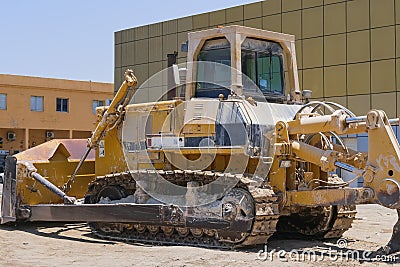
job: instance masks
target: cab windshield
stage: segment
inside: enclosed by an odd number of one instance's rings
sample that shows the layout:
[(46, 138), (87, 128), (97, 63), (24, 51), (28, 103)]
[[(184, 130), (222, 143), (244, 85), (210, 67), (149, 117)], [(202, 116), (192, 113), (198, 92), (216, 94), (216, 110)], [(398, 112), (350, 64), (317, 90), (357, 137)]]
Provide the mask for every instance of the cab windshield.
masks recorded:
[(267, 98), (280, 97), (284, 96), (284, 82), (283, 59), (283, 48), (276, 42), (254, 39), (250, 38), (246, 38), (242, 45), (242, 73), (248, 76), (250, 79), (243, 78), (243, 84), (244, 94), (249, 94), (256, 89), (254, 88), (255, 84)]

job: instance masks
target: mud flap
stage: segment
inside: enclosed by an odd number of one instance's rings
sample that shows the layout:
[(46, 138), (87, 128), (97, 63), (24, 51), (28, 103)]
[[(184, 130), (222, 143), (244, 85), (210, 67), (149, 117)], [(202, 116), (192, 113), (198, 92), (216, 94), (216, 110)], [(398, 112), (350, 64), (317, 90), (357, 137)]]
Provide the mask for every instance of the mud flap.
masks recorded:
[(16, 167), (17, 159), (11, 155), (6, 158), (5, 167), (2, 196), (1, 209), (1, 224), (16, 221)]

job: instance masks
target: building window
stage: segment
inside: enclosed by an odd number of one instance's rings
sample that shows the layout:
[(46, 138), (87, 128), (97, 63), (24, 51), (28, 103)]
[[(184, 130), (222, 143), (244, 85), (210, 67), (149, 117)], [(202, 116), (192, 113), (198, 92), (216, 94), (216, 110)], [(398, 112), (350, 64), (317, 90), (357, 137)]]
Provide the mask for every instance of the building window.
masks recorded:
[(96, 114), (96, 108), (100, 106), (104, 106), (105, 101), (103, 100), (93, 100), (92, 109), (93, 114)]
[(110, 106), (110, 105), (112, 101), (112, 99), (106, 99), (106, 106)]
[(7, 108), (7, 100), (6, 102), (7, 97), (6, 96), (8, 95), (4, 94), (0, 94), (0, 110), (6, 110)]
[(68, 98), (57, 98), (56, 101), (56, 111), (59, 112), (68, 112), (68, 108), (69, 100)]
[(43, 96), (31, 96), (30, 102), (31, 110), (32, 111), (43, 112), (43, 108), (44, 98)]

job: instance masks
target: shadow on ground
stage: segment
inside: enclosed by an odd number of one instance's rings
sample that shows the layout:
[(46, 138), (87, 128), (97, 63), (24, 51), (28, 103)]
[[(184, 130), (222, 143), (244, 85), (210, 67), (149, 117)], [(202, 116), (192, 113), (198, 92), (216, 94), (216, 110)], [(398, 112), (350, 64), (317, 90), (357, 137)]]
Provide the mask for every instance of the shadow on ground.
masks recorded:
[[(21, 223), (13, 224), (9, 223), (4, 225), (0, 225), (0, 230), (7, 231), (21, 231), (30, 233), (39, 236), (50, 238), (60, 239), (73, 241), (85, 243), (108, 244), (114, 244), (117, 242), (103, 240), (96, 238), (91, 232), (89, 228), (86, 223), (73, 223), (69, 224), (57, 222), (29, 222), (25, 223)], [(77, 231), (78, 237), (71, 236), (69, 233), (73, 231)]]
[[(260, 245), (252, 247), (240, 248), (234, 250), (241, 252), (254, 253), (258, 255), (259, 260), (264, 261), (300, 262), (304, 261), (310, 262), (345, 262), (349, 261), (354, 262), (385, 262), (391, 264), (396, 264), (400, 263), (400, 253), (389, 255), (376, 255), (373, 250), (360, 250), (347, 248), (347, 245), (357, 241), (347, 240), (346, 248), (342, 246), (334, 240), (308, 240), (292, 239), (275, 237), (266, 245)], [(48, 238), (73, 241), (75, 242), (99, 244), (112, 244), (120, 243), (101, 239), (92, 234), (86, 223), (72, 223), (46, 222), (31, 222), (29, 223), (8, 224), (0, 226), (0, 230), (5, 231), (21, 231)], [(129, 243), (130, 245), (141, 246), (149, 246), (142, 243)]]

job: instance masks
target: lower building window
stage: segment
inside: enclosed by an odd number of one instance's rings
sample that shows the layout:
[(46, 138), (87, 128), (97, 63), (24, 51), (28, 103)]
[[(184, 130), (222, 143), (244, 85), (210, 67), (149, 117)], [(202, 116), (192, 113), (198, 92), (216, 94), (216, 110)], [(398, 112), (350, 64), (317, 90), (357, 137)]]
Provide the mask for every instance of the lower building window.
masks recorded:
[(68, 98), (57, 98), (56, 101), (56, 111), (59, 112), (68, 112), (68, 108), (69, 100)]

